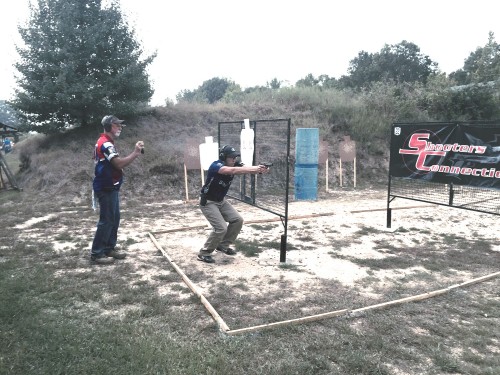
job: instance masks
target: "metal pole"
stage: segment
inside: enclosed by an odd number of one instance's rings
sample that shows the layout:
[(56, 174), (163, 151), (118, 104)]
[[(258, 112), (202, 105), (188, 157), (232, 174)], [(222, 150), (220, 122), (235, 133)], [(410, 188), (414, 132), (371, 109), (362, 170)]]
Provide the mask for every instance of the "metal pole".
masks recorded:
[(290, 178), (289, 174), (290, 158), (290, 143), (291, 123), (291, 119), (288, 119), (287, 144), (286, 169), (286, 177), (285, 200), (285, 215), (283, 223), (284, 227), (284, 235), (281, 236), (280, 257), (280, 262), (286, 262), (287, 235), (288, 221), (288, 215), (289, 193), (289, 188)]

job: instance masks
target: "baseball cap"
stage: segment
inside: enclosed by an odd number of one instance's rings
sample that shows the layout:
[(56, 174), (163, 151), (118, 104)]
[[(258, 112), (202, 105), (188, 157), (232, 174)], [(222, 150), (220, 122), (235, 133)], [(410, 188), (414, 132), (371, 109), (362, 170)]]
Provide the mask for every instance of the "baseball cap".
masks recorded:
[(233, 158), (237, 158), (235, 157), (241, 156), (239, 155), (241, 154), (236, 151), (232, 152), (231, 152), (226, 156)]
[(117, 116), (111, 115), (107, 115), (105, 116), (104, 116), (101, 122), (101, 123), (104, 127), (109, 126), (107, 127), (112, 126), (110, 125), (114, 123), (117, 124), (121, 124), (122, 126), (126, 126), (126, 125), (122, 123), (126, 120), (121, 120), (116, 117)]
[(235, 157), (240, 156), (240, 154), (234, 147), (227, 145), (222, 148), (221, 153), (226, 157), (237, 158)]

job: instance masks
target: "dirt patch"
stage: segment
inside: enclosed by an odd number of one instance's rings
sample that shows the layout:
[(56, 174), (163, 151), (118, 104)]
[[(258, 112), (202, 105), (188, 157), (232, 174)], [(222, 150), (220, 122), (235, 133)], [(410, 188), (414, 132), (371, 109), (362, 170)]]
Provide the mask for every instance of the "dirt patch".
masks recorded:
[[(283, 284), (289, 289), (289, 299), (300, 299), (323, 281), (335, 281), (346, 287), (356, 287), (359, 292), (367, 296), (378, 295), (371, 284), (362, 281), (370, 278), (379, 280), (379, 284), (395, 284), (412, 275), (426, 275), (441, 279), (443, 288), (452, 283), (480, 276), (469, 272), (438, 272), (427, 269), (420, 264), (412, 249), (429, 244), (439, 249), (440, 243), (476, 239), (490, 243), (497, 258), (500, 254), (498, 242), (498, 225), (496, 216), (403, 200), (391, 203), (393, 210), (391, 229), (386, 227), (386, 196), (384, 192), (368, 191), (353, 191), (332, 194), (321, 201), (291, 202), (289, 208), (288, 249), (286, 253), (286, 262), (280, 262), (279, 242), (284, 230), (282, 224), (271, 214), (240, 202), (234, 202), (234, 206), (241, 212), (246, 222), (238, 239), (243, 244), (248, 242), (257, 243), (258, 253), (254, 256), (247, 256), (241, 252), (234, 256), (214, 253), (216, 264), (206, 264), (196, 260), (196, 255), (211, 230), (196, 206), (173, 201), (162, 208), (169, 211), (153, 222), (135, 222), (136, 236), (141, 236), (141, 231), (151, 232), (168, 255), (203, 292), (209, 294), (214, 283), (221, 282), (230, 285), (242, 285), (241, 295), (265, 294), (274, 292)], [(376, 269), (362, 263), (368, 260), (381, 261), (389, 258), (410, 257), (417, 260), (399, 269)], [(126, 236), (135, 235), (128, 225)], [(404, 254), (405, 249), (409, 249), (408, 255)], [(274, 244), (273, 248), (265, 244)]]

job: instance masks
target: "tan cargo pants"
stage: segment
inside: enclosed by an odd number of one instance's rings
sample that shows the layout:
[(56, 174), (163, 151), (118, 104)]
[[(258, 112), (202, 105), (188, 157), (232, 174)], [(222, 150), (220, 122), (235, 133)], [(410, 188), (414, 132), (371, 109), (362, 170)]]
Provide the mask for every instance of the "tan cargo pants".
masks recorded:
[(200, 206), (202, 212), (211, 225), (213, 229), (211, 233), (199, 253), (201, 255), (210, 255), (218, 246), (229, 247), (232, 245), (239, 234), (243, 225), (243, 217), (233, 208), (231, 204), (224, 199), (222, 202), (208, 201), (207, 202), (206, 206)]

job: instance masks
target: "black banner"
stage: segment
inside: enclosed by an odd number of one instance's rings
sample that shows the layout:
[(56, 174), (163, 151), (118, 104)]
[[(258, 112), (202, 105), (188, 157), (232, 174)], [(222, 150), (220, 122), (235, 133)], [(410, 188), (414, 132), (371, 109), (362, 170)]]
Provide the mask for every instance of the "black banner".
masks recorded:
[(391, 134), (390, 166), (389, 170), (390, 176), (425, 180), (438, 183), (473, 186), (487, 188), (500, 189), (500, 123), (482, 122), (484, 123), (396, 123), (392, 125)]

